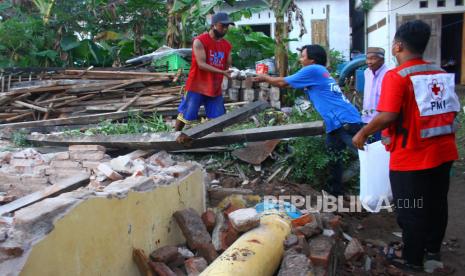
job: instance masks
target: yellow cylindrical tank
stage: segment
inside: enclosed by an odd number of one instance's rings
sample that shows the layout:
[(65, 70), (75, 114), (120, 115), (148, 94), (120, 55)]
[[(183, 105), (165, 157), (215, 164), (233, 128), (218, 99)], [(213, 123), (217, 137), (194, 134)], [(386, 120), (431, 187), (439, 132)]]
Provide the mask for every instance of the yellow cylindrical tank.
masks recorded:
[(283, 241), (291, 231), (290, 220), (287, 216), (274, 213), (275, 214), (264, 214), (261, 219), (260, 226), (244, 234), (237, 240), (210, 265), (199, 276), (255, 276), (272, 276), (279, 267), (284, 251)]

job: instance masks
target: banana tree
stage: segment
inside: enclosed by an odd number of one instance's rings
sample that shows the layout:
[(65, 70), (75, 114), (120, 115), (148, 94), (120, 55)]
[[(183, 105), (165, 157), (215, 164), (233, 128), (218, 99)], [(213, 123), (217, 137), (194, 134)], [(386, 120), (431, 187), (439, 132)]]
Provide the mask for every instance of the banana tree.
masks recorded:
[(44, 24), (47, 25), (50, 18), (51, 12), (53, 7), (55, 3), (55, 0), (33, 0), (33, 2), (39, 11), (43, 19)]
[(211, 1), (207, 5), (203, 5), (201, 0), (168, 0), (167, 6), (169, 9), (168, 23), (167, 42), (173, 42), (168, 46), (176, 48), (189, 46), (191, 38), (189, 35), (194, 33), (205, 26), (206, 16), (212, 13), (214, 8), (220, 6), (225, 3), (232, 6), (235, 2), (235, 0), (224, 0), (226, 1), (216, 0)]
[[(263, 0), (273, 12), (276, 19), (275, 28), (275, 37), (276, 45), (275, 52), (276, 64), (279, 75), (283, 77), (287, 75), (288, 71), (288, 48), (287, 43), (288, 33), (293, 29), (292, 20), (294, 14), (295, 20), (299, 23), (300, 31), (299, 37), (301, 37), (307, 32), (304, 23), (303, 13), (301, 9), (297, 6), (294, 0)], [(287, 15), (287, 22), (284, 20)]]

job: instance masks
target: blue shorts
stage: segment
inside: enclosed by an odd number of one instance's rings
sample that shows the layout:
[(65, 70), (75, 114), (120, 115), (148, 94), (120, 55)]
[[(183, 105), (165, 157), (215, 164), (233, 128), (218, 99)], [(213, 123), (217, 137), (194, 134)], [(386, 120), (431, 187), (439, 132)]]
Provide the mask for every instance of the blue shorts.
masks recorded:
[(211, 97), (200, 94), (192, 91), (187, 91), (184, 96), (178, 108), (179, 116), (178, 114), (178, 119), (184, 123), (188, 124), (198, 119), (198, 113), (201, 105), (205, 106), (205, 112), (208, 119), (213, 119), (225, 114), (224, 100), (222, 96)]

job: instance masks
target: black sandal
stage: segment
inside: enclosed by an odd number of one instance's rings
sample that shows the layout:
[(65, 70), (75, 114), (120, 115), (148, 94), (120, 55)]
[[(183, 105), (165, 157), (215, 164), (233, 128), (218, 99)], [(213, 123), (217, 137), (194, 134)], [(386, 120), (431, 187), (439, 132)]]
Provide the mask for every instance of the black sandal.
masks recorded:
[(397, 242), (393, 242), (388, 245), (388, 246), (384, 248), (380, 248), (380, 254), (385, 258), (388, 263), (406, 272), (424, 272), (423, 267), (424, 266), (415, 265), (408, 263), (407, 262), (407, 261), (402, 258), (401, 254), (395, 254), (400, 251), (401, 251), (403, 246), (401, 243)]

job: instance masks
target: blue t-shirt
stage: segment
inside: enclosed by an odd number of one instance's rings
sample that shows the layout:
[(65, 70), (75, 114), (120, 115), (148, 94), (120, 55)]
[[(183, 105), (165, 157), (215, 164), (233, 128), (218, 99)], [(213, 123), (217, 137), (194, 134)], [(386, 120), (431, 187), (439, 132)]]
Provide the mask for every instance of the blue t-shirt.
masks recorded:
[(348, 123), (361, 123), (361, 115), (353, 105), (346, 99), (337, 83), (330, 75), (326, 68), (321, 65), (314, 64), (303, 67), (296, 73), (285, 78), (288, 85), (295, 89), (303, 89), (307, 95), (317, 111), (322, 117), (326, 126), (326, 133), (328, 133), (339, 128)]

